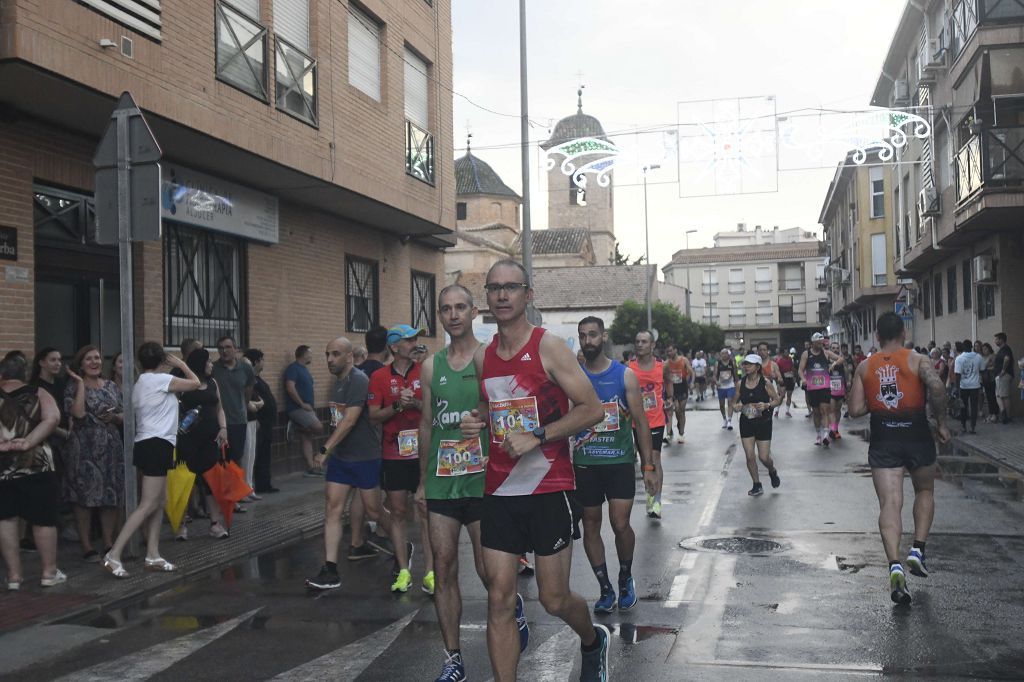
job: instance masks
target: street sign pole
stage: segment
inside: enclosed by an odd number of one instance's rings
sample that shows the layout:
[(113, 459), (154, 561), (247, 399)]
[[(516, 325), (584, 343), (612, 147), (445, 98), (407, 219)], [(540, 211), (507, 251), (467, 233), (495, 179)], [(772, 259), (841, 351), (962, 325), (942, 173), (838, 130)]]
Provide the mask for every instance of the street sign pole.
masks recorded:
[[(135, 376), (134, 363), (134, 336), (133, 279), (131, 219), (131, 168), (129, 122), (130, 111), (119, 109), (115, 112), (117, 131), (117, 190), (121, 333), (121, 346), (123, 362), (123, 417), (125, 501), (126, 517), (137, 507), (136, 477), (133, 465), (133, 452), (135, 432), (135, 417), (132, 399)], [(128, 555), (138, 556), (138, 541), (133, 533), (128, 545)]]

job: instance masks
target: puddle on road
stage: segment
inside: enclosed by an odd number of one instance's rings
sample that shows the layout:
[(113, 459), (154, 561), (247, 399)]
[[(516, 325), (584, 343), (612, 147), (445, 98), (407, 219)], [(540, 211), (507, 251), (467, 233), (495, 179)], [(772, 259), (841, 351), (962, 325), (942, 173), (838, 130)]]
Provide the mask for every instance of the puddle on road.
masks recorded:
[(828, 570), (848, 572), (854, 574), (867, 567), (867, 562), (856, 563), (843, 556), (839, 556), (831, 553), (821, 564), (820, 567)]
[(635, 644), (658, 637), (670, 636), (674, 636), (678, 634), (680, 628), (665, 626), (655, 626), (637, 625), (629, 623), (624, 623), (617, 626), (620, 638), (627, 643), (631, 644)]

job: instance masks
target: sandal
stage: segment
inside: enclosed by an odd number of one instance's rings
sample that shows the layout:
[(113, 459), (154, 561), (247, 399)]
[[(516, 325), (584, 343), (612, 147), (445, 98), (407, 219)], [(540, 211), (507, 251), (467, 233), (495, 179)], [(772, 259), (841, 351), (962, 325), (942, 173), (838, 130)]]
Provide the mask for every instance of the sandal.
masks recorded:
[(15, 580), (8, 578), (6, 585), (7, 585), (7, 590), (12, 592), (15, 591), (19, 591), (21, 587), (22, 581), (20, 578)]
[(93, 549), (83, 554), (82, 560), (89, 563), (96, 563), (100, 562), (100, 556), (99, 552)]
[(154, 559), (146, 558), (145, 561), (145, 570), (152, 572), (169, 572), (176, 571), (177, 567), (173, 564), (160, 557)]
[(113, 559), (108, 554), (103, 557), (103, 567), (112, 574), (115, 578), (125, 578), (129, 576), (129, 573), (125, 570), (121, 561)]

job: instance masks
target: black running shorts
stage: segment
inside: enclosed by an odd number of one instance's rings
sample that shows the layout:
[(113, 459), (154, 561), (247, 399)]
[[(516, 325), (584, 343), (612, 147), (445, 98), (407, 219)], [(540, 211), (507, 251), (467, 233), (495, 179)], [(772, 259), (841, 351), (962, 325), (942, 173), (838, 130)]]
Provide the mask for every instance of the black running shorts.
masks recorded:
[(34, 526), (47, 527), (57, 526), (60, 517), (61, 497), (60, 480), (55, 472), (46, 472), (0, 481), (0, 521), (19, 517)]
[(630, 500), (634, 499), (636, 492), (636, 486), (635, 463), (625, 463), (598, 465), (574, 466), (576, 481), (576, 496), (578, 503), (584, 507), (594, 507), (601, 506), (605, 500), (617, 499)]
[(174, 467), (174, 445), (162, 438), (154, 437), (134, 443), (133, 452), (133, 463), (142, 475), (152, 477), (166, 477), (168, 471)]
[(806, 392), (807, 405), (812, 408), (816, 408), (823, 405), (830, 405), (832, 397), (830, 392), (827, 388), (823, 390), (807, 391)]
[(755, 419), (750, 419), (741, 415), (739, 422), (740, 438), (753, 438), (758, 441), (771, 441), (773, 430), (773, 425), (771, 417), (763, 417)]
[(386, 491), (402, 491), (415, 492), (419, 486), (420, 476), (420, 467), (418, 459), (402, 460), (393, 460), (383, 459), (381, 470), (381, 488)]
[[(659, 453), (661, 449), (664, 437), (665, 427), (661, 426), (651, 430), (652, 451), (655, 453)], [(634, 443), (638, 442), (638, 435), (635, 428), (633, 432), (634, 438)]]
[(913, 471), (921, 467), (932, 465), (936, 462), (936, 449), (931, 437), (917, 441), (883, 441), (870, 444), (868, 452), (869, 466), (873, 468), (905, 468), (909, 471)]
[(790, 377), (784, 377), (783, 381), (785, 392), (793, 392), (795, 389), (795, 382), (794, 378)]
[(484, 495), (481, 522), (481, 545), (486, 548), (516, 555), (532, 551), (539, 556), (551, 556), (570, 546), (573, 541), (580, 538), (579, 523), (581, 513), (572, 490), (545, 494), (514, 496)]
[(455, 519), (462, 525), (467, 526), (481, 520), (483, 503), (483, 497), (469, 497), (454, 499), (427, 499), (427, 506), (428, 512)]

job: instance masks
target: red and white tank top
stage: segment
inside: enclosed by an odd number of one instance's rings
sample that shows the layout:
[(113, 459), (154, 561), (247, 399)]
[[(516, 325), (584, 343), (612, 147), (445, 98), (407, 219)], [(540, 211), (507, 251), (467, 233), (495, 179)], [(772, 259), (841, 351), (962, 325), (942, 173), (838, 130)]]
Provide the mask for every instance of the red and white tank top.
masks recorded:
[(664, 366), (662, 362), (655, 360), (652, 369), (644, 370), (640, 368), (638, 363), (635, 359), (630, 361), (628, 366), (638, 378), (643, 407), (648, 421), (648, 426), (653, 429), (665, 426), (666, 422), (664, 411)]
[(575, 489), (575, 479), (568, 439), (550, 441), (516, 459), (510, 456), (502, 446), (506, 434), (516, 432), (528, 432), (556, 421), (569, 412), (569, 401), (564, 391), (548, 378), (541, 361), (540, 344), (545, 330), (539, 327), (534, 329), (527, 343), (509, 360), (502, 359), (497, 352), (499, 338), (497, 334), (486, 349), (481, 377), (482, 396), (488, 403), (488, 418), (491, 442), (486, 474), (485, 495), (512, 496), (541, 494)]

